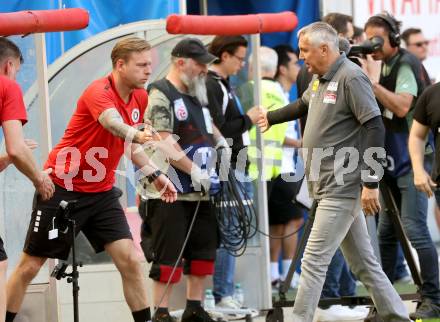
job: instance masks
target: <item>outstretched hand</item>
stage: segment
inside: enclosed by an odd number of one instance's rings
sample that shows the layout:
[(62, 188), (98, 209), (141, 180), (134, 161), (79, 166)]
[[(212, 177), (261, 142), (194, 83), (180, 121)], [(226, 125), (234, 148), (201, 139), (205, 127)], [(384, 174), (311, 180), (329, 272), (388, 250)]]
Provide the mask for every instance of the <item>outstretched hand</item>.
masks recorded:
[(154, 180), (153, 183), (156, 189), (160, 194), (162, 201), (169, 203), (176, 201), (177, 197), (177, 191), (174, 185), (169, 179), (166, 175), (162, 174)]
[(144, 120), (144, 124), (145, 124), (144, 130), (140, 131), (137, 132), (135, 138), (135, 142), (142, 144), (153, 140), (153, 136), (152, 125), (150, 120)]
[(267, 111), (264, 107), (260, 107), (259, 110), (259, 116), (257, 122), (257, 124), (260, 129), (263, 133), (267, 131), (270, 127), (270, 126), (267, 119)]

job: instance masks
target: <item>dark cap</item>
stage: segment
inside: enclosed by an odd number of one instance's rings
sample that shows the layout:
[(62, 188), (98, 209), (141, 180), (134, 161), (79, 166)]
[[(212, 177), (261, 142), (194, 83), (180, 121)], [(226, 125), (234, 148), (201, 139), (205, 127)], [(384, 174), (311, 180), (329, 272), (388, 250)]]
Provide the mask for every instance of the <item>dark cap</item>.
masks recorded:
[(196, 38), (185, 38), (178, 43), (173, 49), (171, 53), (173, 57), (187, 58), (191, 58), (199, 63), (204, 64), (210, 64), (218, 58), (208, 52), (208, 51), (200, 40)]

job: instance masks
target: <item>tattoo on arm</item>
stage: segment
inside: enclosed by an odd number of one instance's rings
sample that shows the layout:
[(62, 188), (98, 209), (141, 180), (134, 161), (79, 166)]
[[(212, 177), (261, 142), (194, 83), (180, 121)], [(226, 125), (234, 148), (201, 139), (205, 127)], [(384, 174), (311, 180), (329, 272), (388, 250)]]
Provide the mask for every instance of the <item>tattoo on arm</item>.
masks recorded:
[(116, 108), (109, 108), (101, 113), (98, 119), (99, 123), (106, 129), (114, 135), (124, 139), (132, 137), (134, 141), (134, 139), (136, 134), (138, 130), (125, 123), (124, 122), (120, 114)]

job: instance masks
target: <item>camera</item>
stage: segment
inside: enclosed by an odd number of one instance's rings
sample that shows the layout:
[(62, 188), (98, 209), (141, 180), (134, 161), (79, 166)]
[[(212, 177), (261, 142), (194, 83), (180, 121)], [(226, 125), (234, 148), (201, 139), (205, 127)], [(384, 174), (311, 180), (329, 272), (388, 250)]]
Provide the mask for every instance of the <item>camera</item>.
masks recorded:
[(358, 45), (354, 46), (351, 47), (347, 56), (350, 58), (351, 57), (359, 57), (361, 58), (367, 55), (379, 50), (383, 47), (384, 41), (382, 37), (375, 36), (375, 37), (365, 41)]
[(69, 221), (71, 213), (74, 210), (77, 200), (73, 200), (69, 201), (62, 200), (59, 205), (59, 207), (55, 215), (55, 223), (59, 230), (65, 234), (67, 233), (69, 226)]
[(68, 264), (64, 262), (62, 262), (56, 265), (51, 273), (51, 277), (53, 277), (57, 279), (58, 280), (60, 280), (66, 276), (66, 274), (65, 272), (68, 267)]

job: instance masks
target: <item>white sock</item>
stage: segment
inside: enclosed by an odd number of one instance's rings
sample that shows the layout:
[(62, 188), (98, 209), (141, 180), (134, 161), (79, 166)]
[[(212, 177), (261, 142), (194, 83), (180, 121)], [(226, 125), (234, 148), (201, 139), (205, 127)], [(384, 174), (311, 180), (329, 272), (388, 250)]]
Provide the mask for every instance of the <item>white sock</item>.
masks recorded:
[(274, 281), (280, 278), (279, 271), (279, 267), (278, 262), (270, 262), (271, 277), (271, 281)]
[(282, 260), (282, 279), (285, 280), (287, 276), (290, 266), (292, 262), (292, 260), (286, 259), (287, 260)]

